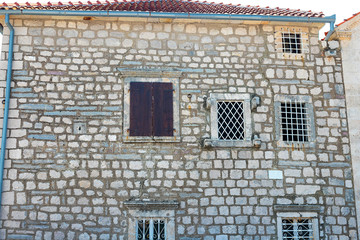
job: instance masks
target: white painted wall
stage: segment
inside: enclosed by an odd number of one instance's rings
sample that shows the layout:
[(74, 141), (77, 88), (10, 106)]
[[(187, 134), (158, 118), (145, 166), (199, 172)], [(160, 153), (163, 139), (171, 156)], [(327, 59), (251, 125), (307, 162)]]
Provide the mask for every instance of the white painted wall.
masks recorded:
[[(349, 123), (349, 127), (351, 146), (351, 150), (355, 193), (357, 214), (358, 229), (360, 229), (360, 16), (358, 16), (352, 20), (351, 24), (347, 23), (345, 29), (338, 29), (341, 31), (346, 31), (351, 32), (351, 39), (340, 39), (340, 41), (342, 52), (343, 70), (347, 105), (347, 111)], [(341, 24), (339, 28), (343, 27)]]

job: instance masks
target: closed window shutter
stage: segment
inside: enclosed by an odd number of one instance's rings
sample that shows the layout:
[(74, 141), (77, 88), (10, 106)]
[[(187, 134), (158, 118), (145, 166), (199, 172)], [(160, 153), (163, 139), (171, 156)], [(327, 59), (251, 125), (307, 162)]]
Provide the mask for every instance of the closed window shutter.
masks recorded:
[(152, 136), (152, 83), (135, 82), (131, 82), (130, 85), (130, 136)]
[(153, 136), (173, 136), (173, 92), (172, 83), (153, 83), (153, 107), (154, 111), (153, 116)]

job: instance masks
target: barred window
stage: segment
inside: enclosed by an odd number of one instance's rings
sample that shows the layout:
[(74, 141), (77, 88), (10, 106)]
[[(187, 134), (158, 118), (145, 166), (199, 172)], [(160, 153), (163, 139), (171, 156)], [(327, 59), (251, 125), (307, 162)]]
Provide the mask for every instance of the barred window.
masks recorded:
[(301, 34), (299, 33), (282, 33), (282, 42), (283, 52), (288, 53), (295, 53), (300, 54), (302, 51), (302, 47)]
[(281, 130), (282, 140), (286, 142), (309, 142), (309, 130), (310, 132), (309, 124), (309, 120), (308, 111), (307, 107), (305, 103), (295, 101), (295, 102), (288, 101), (281, 103)]
[(136, 230), (137, 230), (136, 235), (136, 239), (139, 240), (165, 240), (166, 238), (166, 225), (165, 220), (157, 219), (143, 219), (137, 221), (137, 225)]
[(207, 105), (210, 109), (211, 138), (204, 141), (204, 146), (221, 147), (253, 147), (253, 133), (251, 109), (256, 107), (256, 104), (252, 106), (252, 101), (255, 97), (247, 93), (237, 94), (239, 93), (211, 93), (207, 101)]
[(276, 26), (275, 29), (275, 47), (278, 57), (284, 59), (306, 59), (304, 55), (309, 53), (309, 33), (308, 35), (309, 30), (308, 28), (300, 27), (294, 27)]
[(245, 135), (244, 120), (244, 103), (241, 101), (230, 102), (228, 101), (217, 101), (218, 131), (218, 135), (219, 139), (224, 140), (243, 140)]
[(314, 239), (313, 227), (313, 223), (311, 218), (283, 218), (282, 221), (282, 239), (288, 240), (287, 239), (295, 240), (299, 240)]

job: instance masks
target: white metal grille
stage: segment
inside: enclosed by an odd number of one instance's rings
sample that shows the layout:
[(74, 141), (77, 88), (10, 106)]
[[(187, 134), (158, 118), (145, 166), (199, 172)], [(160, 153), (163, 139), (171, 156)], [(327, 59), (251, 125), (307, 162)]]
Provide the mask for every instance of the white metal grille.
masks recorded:
[(305, 103), (296, 101), (294, 102), (289, 101), (285, 102), (282, 102), (280, 112), (281, 112), (280, 116), (281, 120), (281, 131), (282, 140), (286, 142), (308, 142), (310, 137), (310, 124), (307, 105)]
[(165, 240), (166, 238), (165, 234), (166, 232), (166, 225), (164, 220), (144, 219), (146, 220), (138, 220), (137, 223), (137, 231), (136, 236), (137, 240)]
[(244, 120), (244, 103), (241, 101), (217, 101), (218, 131), (218, 138), (222, 140), (243, 140), (245, 135)]
[(287, 239), (295, 240), (299, 240), (314, 239), (312, 218), (283, 218), (282, 221), (282, 239), (289, 240)]

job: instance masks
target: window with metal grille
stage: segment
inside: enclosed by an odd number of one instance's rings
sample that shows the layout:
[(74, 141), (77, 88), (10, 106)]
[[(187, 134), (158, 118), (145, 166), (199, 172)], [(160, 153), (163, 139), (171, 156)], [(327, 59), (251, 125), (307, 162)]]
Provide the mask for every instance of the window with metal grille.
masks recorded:
[(299, 240), (314, 239), (313, 224), (312, 219), (310, 218), (283, 218), (282, 221), (282, 239), (289, 240), (287, 239), (295, 240)]
[[(254, 146), (253, 137), (252, 114), (252, 109), (254, 109), (256, 105), (256, 101), (251, 101), (256, 98), (248, 93), (212, 93), (211, 92), (206, 104), (210, 110), (210, 123), (211, 137), (204, 140), (204, 146), (209, 147), (250, 147)], [(260, 99), (256, 100), (260, 102)]]
[(218, 128), (218, 138), (222, 140), (243, 140), (245, 135), (244, 118), (244, 103), (241, 101), (218, 101), (217, 104)]
[(137, 221), (136, 234), (136, 239), (139, 240), (165, 240), (166, 238), (166, 224), (165, 220), (157, 219), (143, 219)]
[(309, 122), (309, 118), (308, 113), (307, 104), (300, 102), (295, 102), (287, 101), (281, 103), (280, 109), (281, 127), (281, 134), (283, 142), (308, 142), (310, 137), (309, 136), (310, 129)]
[(299, 33), (282, 33), (282, 44), (283, 52), (288, 53), (294, 53), (298, 54), (302, 53), (302, 47), (301, 34)]

